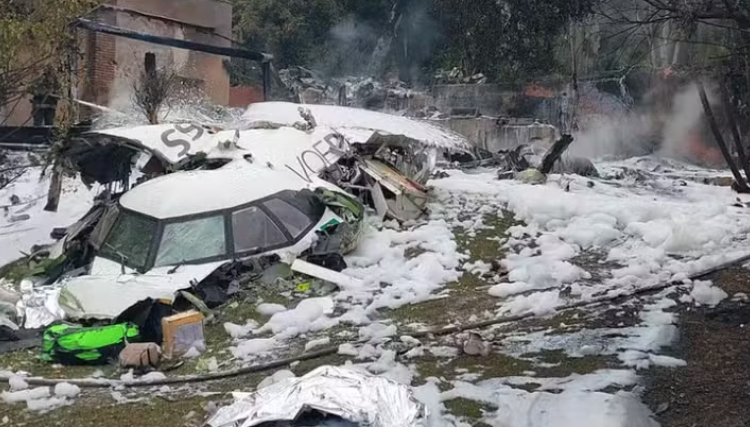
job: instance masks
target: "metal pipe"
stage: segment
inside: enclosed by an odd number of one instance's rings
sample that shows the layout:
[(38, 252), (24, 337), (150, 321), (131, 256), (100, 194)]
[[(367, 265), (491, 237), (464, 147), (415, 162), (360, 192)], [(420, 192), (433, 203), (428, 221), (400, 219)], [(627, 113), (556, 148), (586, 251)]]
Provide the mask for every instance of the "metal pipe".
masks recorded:
[(162, 45), (183, 49), (225, 56), (242, 58), (265, 63), (273, 60), (273, 55), (265, 53), (227, 47), (217, 46), (177, 39), (146, 34), (113, 26), (85, 19), (77, 19), (76, 24), (80, 27), (96, 32)]

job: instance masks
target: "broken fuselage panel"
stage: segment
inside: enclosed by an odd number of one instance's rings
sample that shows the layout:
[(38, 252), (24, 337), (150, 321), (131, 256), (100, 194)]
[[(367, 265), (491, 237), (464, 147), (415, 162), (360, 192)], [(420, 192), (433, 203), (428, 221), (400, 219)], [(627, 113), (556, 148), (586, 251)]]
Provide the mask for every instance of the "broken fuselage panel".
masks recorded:
[[(166, 298), (201, 282), (219, 268), (236, 260), (273, 254), (290, 263), (308, 249), (316, 256), (331, 250), (344, 253), (355, 248), (364, 224), (364, 207), (351, 196), (370, 202), (381, 215), (404, 221), (422, 217), (429, 196), (425, 187), (439, 150), (464, 150), (468, 144), (459, 137), (434, 126), (400, 117), (342, 107), (309, 106), (310, 110), (288, 103), (270, 103), (251, 106), (242, 129), (228, 130), (188, 123), (109, 129), (86, 134), (64, 154), (69, 164), (80, 172), (85, 182), (111, 183), (120, 180), (128, 190), (139, 172), (147, 179), (123, 194), (116, 205), (102, 216), (110, 220), (98, 228), (97, 252), (88, 275), (66, 279), (58, 301), (70, 318), (112, 318), (136, 302), (149, 298)], [(316, 244), (321, 230), (335, 230), (322, 237), (324, 245)], [(142, 166), (135, 174), (131, 173), (136, 163)], [(118, 295), (117, 302), (106, 296)]]
[[(147, 153), (150, 157), (140, 172), (150, 177), (178, 170), (221, 167), (227, 162), (240, 159), (290, 171), (309, 183), (313, 177), (323, 177), (339, 187), (358, 196), (363, 192), (376, 193), (363, 197), (369, 201), (380, 194), (373, 187), (372, 180), (378, 182), (381, 178), (369, 172), (364, 160), (378, 160), (393, 170), (388, 176), (399, 174), (419, 187), (425, 184), (435, 166), (439, 151), (465, 151), (469, 144), (458, 135), (427, 123), (370, 111), (330, 106), (301, 106), (289, 103), (259, 103), (251, 106), (243, 118), (244, 122), (239, 129), (227, 130), (187, 123), (104, 130), (83, 135), (82, 142), (68, 152), (70, 161), (86, 180), (107, 183), (114, 181), (130, 181), (130, 173), (138, 153)], [(416, 219), (424, 213), (422, 200), (428, 199), (423, 186), (419, 195), (412, 194), (409, 199), (417, 202), (404, 201), (388, 190), (385, 195), (391, 206), (413, 206), (417, 209), (388, 209), (387, 216), (400, 220)], [(104, 169), (103, 164), (113, 166)]]
[[(267, 166), (238, 161), (216, 170), (181, 171), (151, 180), (124, 194), (112, 209), (118, 211), (106, 230), (100, 233), (104, 236), (88, 275), (64, 279), (59, 301), (68, 318), (111, 319), (140, 300), (148, 299), (172, 299), (178, 290), (189, 289), (202, 281), (223, 265), (248, 258), (274, 255), (289, 263), (312, 247), (318, 239), (318, 233), (346, 221), (326, 204), (324, 195), (330, 192), (344, 193), (331, 184), (317, 178), (308, 183), (289, 171), (271, 169)], [(364, 217), (356, 217), (349, 226), (358, 233), (364, 225)], [(335, 248), (343, 252), (347, 248)]]

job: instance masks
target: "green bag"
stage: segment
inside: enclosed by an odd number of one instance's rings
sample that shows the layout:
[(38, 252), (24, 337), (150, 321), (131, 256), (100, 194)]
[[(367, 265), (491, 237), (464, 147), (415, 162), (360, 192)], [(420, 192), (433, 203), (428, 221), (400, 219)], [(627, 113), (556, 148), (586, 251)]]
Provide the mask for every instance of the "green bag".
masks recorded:
[(42, 338), (42, 360), (59, 363), (66, 365), (95, 365), (106, 364), (118, 357), (119, 353), (129, 341), (137, 341), (140, 333), (137, 326), (129, 323), (87, 328), (64, 324), (50, 326), (45, 331)]

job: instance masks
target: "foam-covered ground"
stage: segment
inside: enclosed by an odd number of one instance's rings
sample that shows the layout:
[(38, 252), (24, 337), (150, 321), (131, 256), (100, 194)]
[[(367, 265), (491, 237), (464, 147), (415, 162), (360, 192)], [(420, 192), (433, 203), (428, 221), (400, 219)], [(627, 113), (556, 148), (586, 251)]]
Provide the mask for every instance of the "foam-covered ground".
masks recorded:
[[(42, 178), (42, 167), (31, 167), (26, 170), (20, 178), (4, 188), (0, 189), (0, 205), (3, 209), (0, 213), (0, 267), (21, 257), (23, 253), (28, 253), (33, 245), (54, 242), (49, 235), (54, 227), (66, 227), (78, 221), (91, 207), (96, 192), (88, 189), (76, 178), (65, 178), (60, 202), (57, 213), (44, 211), (49, 187), (49, 174)], [(13, 206), (10, 198), (15, 195), (21, 202)]]
[[(745, 254), (750, 226), (750, 215), (742, 203), (750, 201), (727, 188), (704, 185), (672, 176), (674, 171), (658, 171), (649, 159), (597, 164), (604, 176), (628, 170), (642, 173), (621, 173), (617, 179), (588, 179), (576, 176), (551, 176), (548, 184), (536, 186), (495, 179), (496, 170), (447, 171), (448, 177), (431, 181), (436, 197), (430, 217), (418, 223), (402, 225), (373, 223), (357, 250), (347, 258), (348, 273), (364, 280), (361, 285), (345, 287), (333, 295), (310, 298), (287, 305), (264, 303), (258, 306), (259, 319), (223, 325), (230, 344), (224, 355), (212, 356), (212, 366), (240, 366), (281, 356), (293, 349), (312, 349), (348, 341), (361, 341), (339, 345), (338, 362), (408, 385), (431, 412), (430, 427), (484, 425), (507, 427), (575, 426), (580, 427), (622, 426), (629, 427), (656, 426), (647, 407), (640, 402), (640, 371), (655, 365), (677, 369), (685, 363), (664, 353), (677, 337), (676, 315), (671, 311), (678, 304), (715, 304), (728, 296), (709, 282), (688, 282), (688, 274)], [(454, 290), (466, 277), (488, 275), (487, 286), (464, 285), (483, 295), (481, 303), (467, 309), (475, 320), (511, 314), (536, 313), (540, 321), (480, 331), (490, 350), (484, 357), (461, 354), (464, 336), (414, 339), (408, 334), (425, 327), (443, 326), (441, 313), (429, 312), (416, 322), (406, 323), (393, 313), (441, 300), (458, 305), (461, 295)], [(561, 313), (563, 306), (608, 294), (619, 294), (671, 280), (684, 281), (681, 287), (611, 305), (604, 304)], [(39, 229), (27, 239), (7, 240), (2, 252), (22, 250), (29, 241), (42, 240), (53, 224), (41, 216), (33, 224)], [(504, 217), (509, 210), (518, 222), (505, 234), (487, 235), (492, 218)], [(471, 240), (495, 251), (496, 259), (472, 257)], [(269, 376), (261, 385), (282, 381), (295, 373), (285, 370)], [(66, 223), (76, 210), (65, 208), (54, 221)], [(82, 214), (89, 206), (74, 197), (68, 198)], [(504, 267), (508, 275), (495, 274), (492, 261)], [(454, 402), (469, 402), (457, 410)]]

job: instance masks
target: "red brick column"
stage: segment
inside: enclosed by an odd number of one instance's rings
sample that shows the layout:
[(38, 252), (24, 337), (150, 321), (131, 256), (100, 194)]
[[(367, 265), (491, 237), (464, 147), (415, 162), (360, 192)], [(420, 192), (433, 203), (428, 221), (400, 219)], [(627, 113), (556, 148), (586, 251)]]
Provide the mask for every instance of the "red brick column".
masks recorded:
[[(116, 58), (116, 37), (112, 35), (97, 33), (84, 29), (85, 51), (85, 73), (86, 79), (84, 93), (85, 100), (102, 105), (108, 105), (109, 95), (115, 80)], [(116, 26), (116, 12), (111, 10), (100, 10), (93, 19), (97, 21)]]

